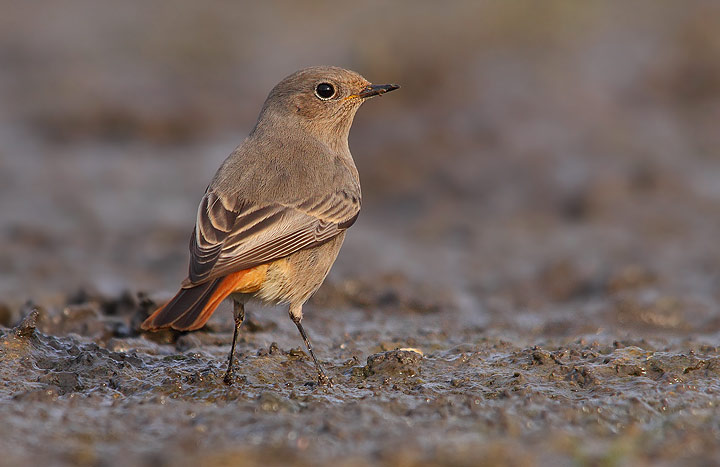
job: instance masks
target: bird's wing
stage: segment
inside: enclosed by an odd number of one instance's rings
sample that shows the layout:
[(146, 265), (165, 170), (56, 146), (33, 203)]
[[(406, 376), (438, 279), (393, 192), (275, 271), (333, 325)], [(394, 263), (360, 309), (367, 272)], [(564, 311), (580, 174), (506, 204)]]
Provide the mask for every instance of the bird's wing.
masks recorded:
[(209, 188), (199, 206), (196, 224), (190, 243), (191, 258), (188, 277), (183, 285), (191, 286), (237, 271), (254, 267), (289, 255), (299, 250), (324, 243), (348, 228), (355, 222), (360, 210), (360, 197), (350, 192), (340, 190), (322, 197), (305, 199), (294, 203), (279, 203), (261, 204), (240, 200), (229, 202)]

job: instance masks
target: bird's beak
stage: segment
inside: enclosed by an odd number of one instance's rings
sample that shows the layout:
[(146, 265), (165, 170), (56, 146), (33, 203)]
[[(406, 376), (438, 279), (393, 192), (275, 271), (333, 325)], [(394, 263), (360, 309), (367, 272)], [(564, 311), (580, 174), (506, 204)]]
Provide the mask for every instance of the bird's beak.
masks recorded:
[(365, 87), (357, 96), (363, 99), (386, 93), (400, 88), (400, 86), (396, 84), (373, 85), (372, 84)]
[(345, 100), (357, 98), (363, 99), (386, 93), (394, 90), (400, 88), (400, 86), (396, 84), (387, 84), (383, 85), (369, 85), (362, 89), (360, 93), (351, 95), (345, 98)]

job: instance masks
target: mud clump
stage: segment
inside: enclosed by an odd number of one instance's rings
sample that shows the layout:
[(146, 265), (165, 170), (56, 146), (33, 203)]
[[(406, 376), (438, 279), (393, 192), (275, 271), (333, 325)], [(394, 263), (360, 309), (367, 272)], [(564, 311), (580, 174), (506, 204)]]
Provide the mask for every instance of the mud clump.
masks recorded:
[(40, 316), (40, 312), (37, 308), (33, 307), (31, 310), (13, 330), (15, 335), (20, 338), (28, 338), (32, 336), (35, 332), (37, 325), (38, 320)]
[(367, 364), (361, 370), (363, 375), (368, 376), (380, 376), (388, 378), (399, 377), (413, 377), (419, 375), (423, 354), (419, 351), (415, 349), (399, 349), (371, 355), (367, 359)]
[(58, 395), (66, 394), (72, 392), (79, 391), (83, 389), (80, 383), (79, 374), (74, 372), (58, 371), (60, 372), (53, 372), (38, 378), (38, 382), (56, 388)]

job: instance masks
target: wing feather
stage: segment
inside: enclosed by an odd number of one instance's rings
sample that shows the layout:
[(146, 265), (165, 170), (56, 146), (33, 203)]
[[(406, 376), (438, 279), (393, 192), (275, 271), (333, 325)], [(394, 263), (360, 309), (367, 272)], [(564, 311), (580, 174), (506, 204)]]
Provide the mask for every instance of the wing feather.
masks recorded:
[(235, 271), (249, 268), (287, 256), (299, 250), (324, 243), (351, 226), (359, 214), (361, 198), (356, 194), (340, 191), (321, 197), (301, 200), (295, 203), (275, 203), (260, 205), (244, 200), (227, 200), (209, 188), (199, 206), (195, 228), (190, 243), (191, 258), (188, 278), (184, 283), (185, 287), (199, 284)]

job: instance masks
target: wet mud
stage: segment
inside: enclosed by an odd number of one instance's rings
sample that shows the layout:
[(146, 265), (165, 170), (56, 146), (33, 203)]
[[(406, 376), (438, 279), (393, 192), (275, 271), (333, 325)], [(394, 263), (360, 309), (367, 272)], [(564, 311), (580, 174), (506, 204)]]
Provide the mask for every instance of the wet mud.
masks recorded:
[[(365, 307), (346, 306), (343, 310), (313, 305), (305, 321), (334, 386), (319, 386), (314, 367), (284, 310), (252, 310), (239, 341), (235, 379), (229, 387), (223, 381), (233, 322), (229, 310), (219, 313), (206, 329), (192, 333), (140, 334), (138, 325), (152, 307), (147, 298), (126, 295), (116, 298), (94, 297), (51, 311), (27, 304), (22, 321), (0, 331), (2, 438), (11, 455), (9, 464), (29, 461), (69, 465), (227, 465), (269, 463), (360, 465), (378, 463), (387, 465), (572, 464), (611, 465), (620, 460), (651, 464), (658, 460), (689, 463), (715, 452), (719, 433), (717, 405), (720, 388), (720, 350), (713, 339), (638, 337), (634, 333), (601, 331), (591, 335), (497, 332), (503, 326), (457, 326), (452, 308), (421, 312), (388, 307), (382, 294), (375, 303), (365, 297)], [(326, 296), (343, 289), (342, 284), (329, 284)]]
[[(267, 2), (231, 6), (226, 2), (177, 1), (170, 13), (135, 0), (100, 9), (91, 0), (80, 0), (72, 7), (51, 2), (17, 2), (0, 14), (0, 435), (0, 465), (116, 466), (125, 465), (645, 466), (649, 465), (720, 465), (720, 133), (719, 7), (711, 2), (591, 3), (546, 2), (531, 9), (514, 2), (397, 3), (371, 2), (334, 8), (301, 8), (299, 3)], [(139, 331), (140, 322), (174, 294), (187, 269), (187, 246), (199, 198), (217, 167), (249, 131), (271, 84), (299, 67), (323, 63), (347, 66), (376, 81), (401, 83), (403, 89), (363, 105), (349, 137), (363, 185), (363, 212), (348, 236), (329, 278), (304, 309), (304, 325), (334, 386), (322, 386), (286, 309), (249, 305), (237, 347), (233, 386), (222, 383), (234, 325), (229, 304), (223, 304), (204, 328), (193, 333)]]

